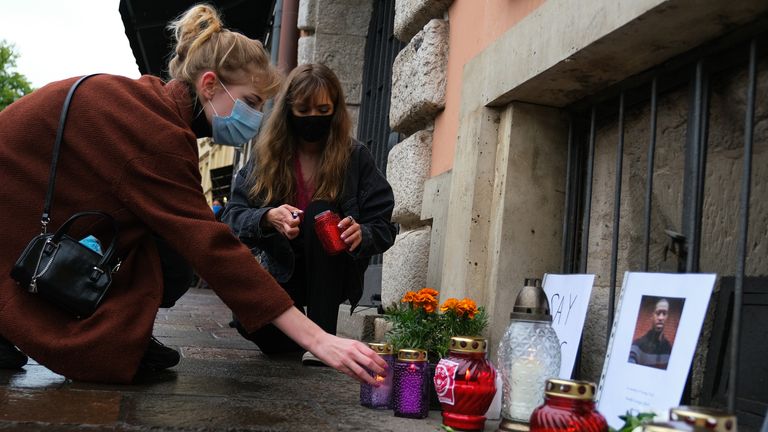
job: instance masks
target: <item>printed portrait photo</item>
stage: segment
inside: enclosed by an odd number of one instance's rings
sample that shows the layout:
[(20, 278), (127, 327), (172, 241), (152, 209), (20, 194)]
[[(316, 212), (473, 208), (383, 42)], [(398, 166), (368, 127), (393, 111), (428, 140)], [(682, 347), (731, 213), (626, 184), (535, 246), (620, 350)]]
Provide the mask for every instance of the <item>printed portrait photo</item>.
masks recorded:
[(642, 296), (641, 302), (630, 349), (628, 362), (643, 366), (666, 370), (669, 362), (685, 300), (684, 298), (648, 296)]

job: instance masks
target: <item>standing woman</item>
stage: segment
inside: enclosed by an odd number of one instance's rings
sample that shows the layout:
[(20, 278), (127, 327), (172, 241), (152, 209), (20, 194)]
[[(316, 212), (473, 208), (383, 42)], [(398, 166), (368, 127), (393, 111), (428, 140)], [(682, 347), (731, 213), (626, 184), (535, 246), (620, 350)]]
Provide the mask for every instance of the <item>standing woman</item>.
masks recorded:
[[(170, 26), (176, 37), (175, 55), (169, 64), (170, 83), (148, 75), (136, 80), (104, 74), (90, 78), (79, 87), (72, 100), (59, 159), (50, 230), (55, 230), (76, 211), (99, 210), (110, 214), (120, 225), (116, 254), (123, 260), (103, 301), (94, 314), (79, 320), (16, 284), (8, 273), (30, 239), (39, 232), (40, 211), (44, 198), (51, 161), (51, 151), (64, 98), (75, 79), (54, 82), (27, 95), (0, 112), (0, 171), (3, 179), (0, 200), (15, 211), (0, 212), (0, 233), (3, 239), (0, 257), (0, 368), (21, 368), (30, 356), (53, 371), (75, 380), (124, 383), (131, 381), (139, 369), (153, 371), (173, 366), (179, 361), (178, 353), (151, 338), (155, 316), (169, 288), (163, 285), (163, 274), (156, 238), (161, 238), (185, 259), (238, 316), (249, 332), (271, 323), (322, 360), (353, 377), (371, 382), (365, 367), (382, 370), (385, 365), (365, 344), (328, 334), (296, 310), (289, 295), (254, 261), (250, 251), (235, 238), (227, 226), (216, 221), (202, 192), (196, 138), (212, 135), (216, 142), (239, 145), (256, 135), (262, 114), (257, 110), (276, 90), (280, 82), (261, 43), (224, 28), (216, 10), (206, 5), (195, 5)], [(111, 226), (96, 224), (87, 233), (109, 238)], [(83, 233), (69, 231), (74, 238)]]
[[(308, 316), (328, 333), (335, 334), (339, 304), (347, 299), (355, 307), (362, 296), (363, 276), (371, 256), (382, 253), (393, 244), (397, 228), (390, 221), (394, 203), (391, 187), (376, 166), (368, 149), (351, 137), (351, 123), (339, 80), (329, 68), (320, 64), (305, 64), (293, 69), (276, 99), (274, 108), (259, 136), (254, 156), (236, 177), (232, 196), (222, 217), (240, 239), (251, 248), (258, 260), (281, 284), (291, 296), (297, 307), (306, 306)], [(347, 251), (338, 255), (329, 255), (323, 249), (313, 228), (315, 216), (327, 210), (340, 214), (341, 237), (348, 247)], [(256, 332), (240, 332), (267, 353), (283, 352), (299, 349), (278, 329), (267, 326)], [(310, 353), (304, 356), (305, 363), (316, 361)]]

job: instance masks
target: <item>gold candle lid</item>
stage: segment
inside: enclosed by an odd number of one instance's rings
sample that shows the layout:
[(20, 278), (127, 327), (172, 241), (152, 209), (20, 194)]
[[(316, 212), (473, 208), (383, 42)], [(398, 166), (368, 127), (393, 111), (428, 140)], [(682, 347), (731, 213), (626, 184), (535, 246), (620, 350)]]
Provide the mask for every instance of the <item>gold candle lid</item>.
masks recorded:
[(719, 432), (735, 432), (737, 429), (737, 420), (735, 415), (723, 410), (714, 408), (693, 406), (682, 406), (670, 409), (670, 419), (676, 421), (681, 421), (698, 427), (702, 427)]
[(455, 337), (451, 337), (449, 349), (450, 351), (462, 353), (485, 353), (487, 350), (487, 340), (483, 338), (479, 337), (453, 336)]
[(388, 343), (368, 343), (369, 347), (379, 355), (391, 355), (394, 353), (393, 346)]
[(571, 380), (559, 379), (553, 378), (546, 381), (545, 392), (546, 396), (554, 396), (577, 400), (594, 400), (595, 392), (595, 384), (587, 381)]
[(400, 349), (398, 352), (398, 360), (402, 361), (411, 362), (427, 362), (427, 351), (420, 349)]
[(706, 429), (689, 425), (683, 422), (656, 422), (647, 424), (643, 426), (643, 432), (672, 432), (676, 431), (693, 432), (706, 432)]

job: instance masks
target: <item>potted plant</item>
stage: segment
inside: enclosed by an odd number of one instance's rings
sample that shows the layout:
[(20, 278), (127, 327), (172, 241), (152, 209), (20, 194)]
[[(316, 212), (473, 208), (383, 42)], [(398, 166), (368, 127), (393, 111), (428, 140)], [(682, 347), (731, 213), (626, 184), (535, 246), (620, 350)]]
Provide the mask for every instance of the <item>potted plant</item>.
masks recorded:
[[(396, 351), (402, 348), (417, 348), (427, 350), (432, 375), (439, 360), (447, 354), (451, 336), (481, 336), (488, 323), (486, 312), (483, 307), (478, 307), (473, 299), (465, 298), (461, 300), (451, 297), (438, 307), (438, 291), (431, 288), (423, 288), (417, 292), (409, 291), (403, 296), (399, 304), (395, 304), (385, 309), (385, 318), (393, 325), (387, 334), (387, 341), (392, 344)], [(436, 394), (433, 388), (430, 393), (430, 404), (433, 409), (440, 409)]]

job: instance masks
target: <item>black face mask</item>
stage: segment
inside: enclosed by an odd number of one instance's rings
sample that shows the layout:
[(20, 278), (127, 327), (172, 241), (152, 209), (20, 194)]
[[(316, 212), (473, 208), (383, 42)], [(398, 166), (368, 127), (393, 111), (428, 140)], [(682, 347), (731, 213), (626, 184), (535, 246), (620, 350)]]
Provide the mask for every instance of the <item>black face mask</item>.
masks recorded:
[(292, 113), (289, 114), (289, 123), (297, 137), (307, 142), (318, 142), (327, 138), (330, 131), (331, 123), (333, 115), (311, 116), (296, 116)]

